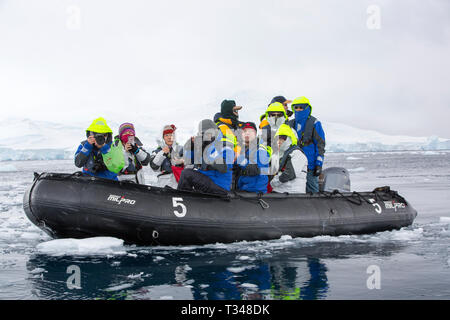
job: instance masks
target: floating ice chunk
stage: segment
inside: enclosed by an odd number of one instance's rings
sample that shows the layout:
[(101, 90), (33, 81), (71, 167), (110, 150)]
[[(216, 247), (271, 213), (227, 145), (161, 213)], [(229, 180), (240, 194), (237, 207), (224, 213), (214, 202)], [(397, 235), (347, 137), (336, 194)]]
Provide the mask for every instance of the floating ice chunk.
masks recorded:
[(250, 289), (254, 289), (258, 288), (258, 286), (254, 284), (250, 283), (243, 283), (242, 282), (241, 287), (249, 288)]
[(248, 265), (250, 266), (234, 267), (228, 267), (227, 270), (233, 273), (239, 273), (244, 271), (248, 269), (251, 269), (255, 267), (254, 265)]
[(350, 156), (345, 159), (347, 160), (360, 160), (361, 158)]
[(156, 262), (162, 260), (166, 259), (165, 258), (161, 256), (157, 256), (153, 258), (153, 261)]
[(40, 268), (36, 268), (31, 271), (29, 272), (32, 274), (40, 274), (48, 271), (44, 270), (46, 269)]
[(402, 229), (394, 231), (391, 232), (391, 239), (394, 240), (400, 240), (404, 241), (409, 240), (416, 240), (422, 237), (423, 233), (423, 228), (418, 228), (413, 230), (409, 230), (402, 228)]
[(141, 278), (141, 277), (144, 273), (145, 272), (141, 272), (138, 274), (131, 274), (127, 276), (127, 278), (132, 279), (134, 279)]
[(66, 239), (60, 239), (52, 240), (38, 244), (36, 248), (40, 253), (59, 256), (64, 255), (103, 255), (124, 254), (123, 240), (111, 237), (93, 237), (95, 238), (75, 239), (70, 238)]
[(248, 256), (238, 256), (237, 259), (240, 260), (252, 260), (252, 258)]
[(126, 283), (119, 285), (110, 287), (105, 289), (105, 291), (111, 292), (112, 291), (117, 291), (129, 288), (133, 286), (135, 284), (131, 283)]
[(228, 267), (227, 270), (233, 273), (239, 273), (247, 269), (244, 267)]
[(282, 235), (280, 238), (280, 240), (291, 240), (292, 238), (292, 236), (288, 235)]

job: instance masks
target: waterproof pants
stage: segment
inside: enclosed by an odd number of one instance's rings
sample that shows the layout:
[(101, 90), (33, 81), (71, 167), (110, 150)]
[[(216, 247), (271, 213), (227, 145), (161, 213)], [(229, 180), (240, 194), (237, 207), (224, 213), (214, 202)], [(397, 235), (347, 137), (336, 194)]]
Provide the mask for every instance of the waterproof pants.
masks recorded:
[(203, 193), (216, 194), (225, 194), (229, 193), (224, 189), (214, 183), (210, 178), (196, 170), (192, 169), (184, 169), (181, 173), (180, 179), (178, 183), (178, 190), (185, 190), (190, 191), (195, 190)]

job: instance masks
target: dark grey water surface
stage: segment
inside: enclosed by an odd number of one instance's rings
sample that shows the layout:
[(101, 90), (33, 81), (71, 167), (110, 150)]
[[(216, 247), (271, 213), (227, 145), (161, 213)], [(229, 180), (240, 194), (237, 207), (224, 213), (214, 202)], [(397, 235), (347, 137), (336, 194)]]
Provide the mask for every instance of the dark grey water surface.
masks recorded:
[[(412, 226), (401, 230), (358, 236), (299, 238), (282, 237), (278, 240), (176, 247), (147, 247), (123, 246), (120, 250), (102, 254), (95, 252), (78, 255), (64, 255), (46, 254), (36, 248), (38, 244), (51, 240), (28, 221), (22, 210), (22, 195), (31, 182), (34, 171), (74, 172), (72, 161), (42, 161), (0, 162), (0, 299), (391, 299), (450, 299), (450, 152), (427, 152), (327, 154), (325, 167), (344, 166), (351, 171), (352, 190), (363, 191), (371, 190), (375, 187), (388, 185), (405, 197), (418, 211), (418, 217)], [(80, 272), (80, 288), (70, 288), (67, 283), (74, 265)]]

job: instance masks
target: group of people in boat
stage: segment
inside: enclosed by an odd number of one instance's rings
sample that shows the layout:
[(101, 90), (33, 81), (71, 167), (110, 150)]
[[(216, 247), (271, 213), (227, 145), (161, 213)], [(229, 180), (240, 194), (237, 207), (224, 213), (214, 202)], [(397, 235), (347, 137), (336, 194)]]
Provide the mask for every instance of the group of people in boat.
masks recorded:
[(86, 140), (81, 142), (75, 154), (75, 165), (88, 175), (109, 179), (146, 184), (143, 167), (149, 165), (157, 174), (157, 186), (169, 188), (215, 194), (226, 194), (232, 190), (238, 190), (260, 193), (274, 192), (303, 193), (307, 192), (312, 193), (320, 191), (318, 178), (321, 173), (324, 160), (325, 146), (325, 135), (321, 123), (311, 115), (312, 109), (310, 102), (306, 97), (300, 97), (291, 101), (282, 96), (276, 96), (270, 102), (257, 127), (254, 122), (239, 121), (239, 112), (242, 108), (233, 100), (225, 100), (221, 103), (220, 110), (213, 118), (200, 121), (197, 134), (181, 145), (176, 142), (176, 127), (173, 123), (164, 126), (157, 141), (159, 146), (151, 152), (145, 150), (137, 135), (133, 123), (124, 123), (120, 125), (117, 135), (113, 137), (113, 133), (104, 118), (95, 119), (86, 131)]

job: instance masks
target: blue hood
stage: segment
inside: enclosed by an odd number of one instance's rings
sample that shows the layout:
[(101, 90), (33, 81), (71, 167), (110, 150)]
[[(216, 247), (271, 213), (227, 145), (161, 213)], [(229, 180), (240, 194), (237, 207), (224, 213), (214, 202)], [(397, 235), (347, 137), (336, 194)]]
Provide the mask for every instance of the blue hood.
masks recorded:
[(302, 111), (295, 111), (295, 122), (298, 124), (300, 124), (302, 130), (304, 129), (307, 119), (310, 117), (311, 113), (311, 107), (309, 106)]

